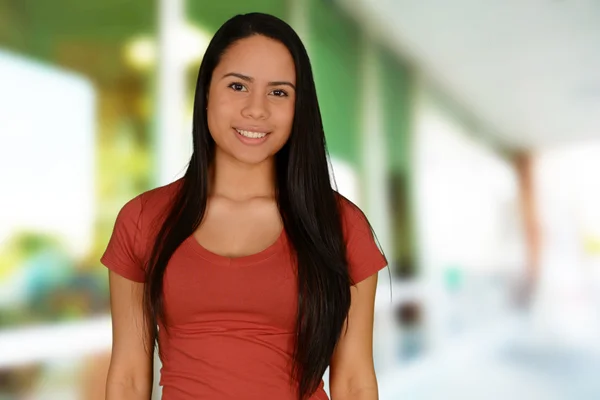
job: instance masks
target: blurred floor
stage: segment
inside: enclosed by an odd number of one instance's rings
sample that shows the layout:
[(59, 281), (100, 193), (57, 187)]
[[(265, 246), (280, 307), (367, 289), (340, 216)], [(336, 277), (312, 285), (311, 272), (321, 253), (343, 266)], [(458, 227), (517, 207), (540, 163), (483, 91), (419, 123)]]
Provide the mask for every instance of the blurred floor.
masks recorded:
[(484, 399), (489, 400), (521, 399), (526, 400), (592, 400), (600, 398), (600, 380), (596, 377), (600, 367), (600, 352), (592, 349), (563, 341), (547, 332), (540, 336), (528, 315), (514, 314), (497, 320), (497, 325), (468, 336), (456, 342), (449, 351), (430, 357), (425, 357), (416, 364), (399, 370), (381, 382), (381, 400), (409, 399), (414, 400)]

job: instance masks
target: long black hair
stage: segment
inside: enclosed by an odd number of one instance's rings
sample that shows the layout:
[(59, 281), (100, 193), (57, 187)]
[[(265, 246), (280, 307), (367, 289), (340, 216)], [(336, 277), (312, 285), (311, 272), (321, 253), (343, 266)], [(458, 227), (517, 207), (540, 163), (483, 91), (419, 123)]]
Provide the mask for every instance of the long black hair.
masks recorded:
[(216, 33), (207, 49), (200, 67), (195, 92), (193, 116), (193, 152), (186, 173), (157, 234), (148, 265), (144, 297), (145, 314), (152, 329), (153, 338), (157, 338), (159, 321), (166, 326), (163, 304), (163, 278), (168, 262), (179, 245), (197, 229), (203, 219), (209, 193), (209, 168), (214, 159), (215, 145), (208, 128), (206, 111), (208, 91), (213, 72), (225, 51), (237, 41), (255, 35), (261, 35), (278, 41), (287, 47), (294, 61), (296, 72), (296, 88), (295, 112), (291, 134), (287, 142), (275, 156), (276, 198), (286, 234), (290, 241), (297, 273), (298, 299), (295, 346), (290, 378), (298, 382), (298, 398), (304, 400), (316, 391), (329, 364), (349, 311), (351, 282), (348, 271), (339, 200), (330, 183), (325, 137), (309, 57), (299, 37), (287, 23), (273, 16), (259, 13), (251, 13), (230, 18)]

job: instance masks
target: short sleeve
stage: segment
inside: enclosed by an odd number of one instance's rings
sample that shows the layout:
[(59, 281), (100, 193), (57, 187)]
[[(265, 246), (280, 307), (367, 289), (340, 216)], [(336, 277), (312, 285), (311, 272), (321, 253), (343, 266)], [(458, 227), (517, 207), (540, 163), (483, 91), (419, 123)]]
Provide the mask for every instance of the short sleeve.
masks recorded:
[(144, 282), (145, 278), (145, 274), (140, 247), (142, 243), (141, 236), (141, 200), (139, 195), (124, 205), (119, 212), (115, 222), (113, 231), (105, 251), (100, 260), (104, 265), (112, 271), (130, 280), (137, 282)]
[(344, 218), (346, 239), (347, 257), (349, 272), (353, 284), (356, 284), (371, 276), (387, 266), (387, 261), (376, 242), (368, 220), (359, 208), (345, 199), (342, 207), (346, 209), (342, 213)]

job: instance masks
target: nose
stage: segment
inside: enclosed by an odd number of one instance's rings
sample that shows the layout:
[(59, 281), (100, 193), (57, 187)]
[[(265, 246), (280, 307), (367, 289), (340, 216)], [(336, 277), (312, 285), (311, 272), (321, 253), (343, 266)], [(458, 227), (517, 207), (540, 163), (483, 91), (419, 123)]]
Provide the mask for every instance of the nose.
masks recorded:
[(247, 102), (242, 110), (242, 115), (246, 118), (250, 118), (259, 120), (268, 118), (270, 114), (268, 108), (267, 99), (258, 91), (249, 96)]

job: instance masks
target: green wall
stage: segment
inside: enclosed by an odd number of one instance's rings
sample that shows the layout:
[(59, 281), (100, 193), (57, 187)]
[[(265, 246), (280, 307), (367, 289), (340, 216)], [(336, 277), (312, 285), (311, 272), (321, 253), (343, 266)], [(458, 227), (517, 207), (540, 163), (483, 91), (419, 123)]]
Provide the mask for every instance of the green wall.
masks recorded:
[(409, 158), (412, 98), (412, 76), (409, 67), (398, 60), (385, 50), (380, 50), (379, 55), (379, 67), (381, 92), (383, 99), (384, 128), (386, 133), (387, 153), (386, 155), (391, 169), (395, 171), (407, 171), (409, 167)]
[(309, 7), (308, 14), (309, 48), (325, 132), (329, 151), (331, 155), (344, 160), (358, 167), (360, 162), (359, 145), (360, 140), (361, 86), (360, 66), (361, 62), (360, 53), (360, 32), (358, 26), (343, 14), (332, 4), (319, 0), (307, 0)]
[(216, 31), (224, 22), (235, 15), (253, 12), (262, 12), (274, 15), (286, 21), (289, 15), (288, 8), (288, 1), (282, 0), (187, 0), (187, 15), (195, 22), (204, 27), (212, 33)]

